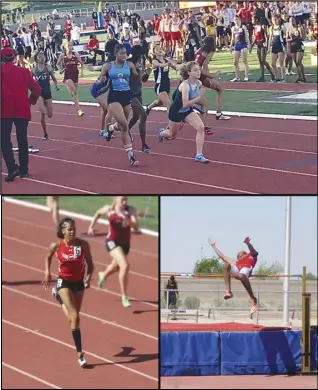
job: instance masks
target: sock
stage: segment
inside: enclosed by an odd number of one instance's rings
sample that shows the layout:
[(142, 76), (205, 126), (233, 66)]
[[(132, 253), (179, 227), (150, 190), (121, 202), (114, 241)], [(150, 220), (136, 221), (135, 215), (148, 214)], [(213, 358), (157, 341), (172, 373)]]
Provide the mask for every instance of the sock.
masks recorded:
[(131, 157), (134, 157), (134, 153), (132, 148), (132, 144), (127, 144), (129, 145), (125, 145), (124, 147), (128, 155), (128, 158), (131, 159)]
[(77, 352), (82, 352), (81, 334), (81, 333), (80, 329), (73, 329), (72, 332), (72, 334), (74, 341)]

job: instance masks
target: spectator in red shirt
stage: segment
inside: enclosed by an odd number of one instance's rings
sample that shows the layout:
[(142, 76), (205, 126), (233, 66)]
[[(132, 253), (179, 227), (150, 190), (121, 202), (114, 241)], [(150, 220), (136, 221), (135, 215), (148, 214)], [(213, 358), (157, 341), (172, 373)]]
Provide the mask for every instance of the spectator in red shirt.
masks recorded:
[(99, 42), (95, 34), (91, 34), (88, 42), (87, 47), (89, 51), (94, 52), (94, 56), (92, 61), (94, 66), (96, 63), (96, 57), (98, 53), (102, 58), (102, 61), (104, 64), (105, 60), (105, 51), (99, 49)]
[(159, 18), (158, 14), (155, 14), (154, 18), (153, 19), (153, 24), (155, 33), (158, 34), (161, 18)]
[[(1, 67), (1, 127), (1, 147), (4, 160), (7, 168), (8, 174), (5, 179), (6, 183), (12, 181), (18, 176), (22, 178), (28, 177), (29, 168), (28, 145), (27, 132), (28, 124), (31, 119), (31, 113), (30, 104), (34, 105), (41, 94), (41, 88), (32, 77), (30, 72), (26, 68), (15, 66), (14, 62), (16, 55), (15, 51), (8, 47), (1, 50), (1, 60), (3, 63)], [(15, 162), (12, 148), (11, 137), (11, 133), (13, 122), (16, 128), (17, 141), (19, 150), (19, 167)], [(30, 98), (28, 95), (29, 89), (31, 92)]]

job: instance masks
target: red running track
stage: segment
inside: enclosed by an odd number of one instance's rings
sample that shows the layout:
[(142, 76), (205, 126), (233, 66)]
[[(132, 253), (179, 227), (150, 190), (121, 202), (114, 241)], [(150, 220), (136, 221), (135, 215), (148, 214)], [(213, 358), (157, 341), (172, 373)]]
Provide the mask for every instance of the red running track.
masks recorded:
[[(3, 228), (2, 279), (2, 358), (3, 365), (2, 380), (4, 388), (142, 388), (158, 389), (158, 238), (142, 235), (133, 236), (130, 258), (131, 269), (129, 291), (132, 302), (131, 308), (125, 309), (121, 306), (119, 286), (117, 275), (110, 277), (104, 290), (98, 290), (94, 279), (90, 289), (85, 292), (83, 307), (80, 315), (83, 347), (89, 365), (88, 369), (80, 369), (69, 326), (60, 307), (51, 295), (51, 290), (45, 290), (41, 284), (43, 278), (44, 260), (48, 245), (55, 240), (55, 230), (49, 213), (26, 208), (3, 202), (2, 224)], [(104, 237), (89, 238), (95, 265), (95, 274), (106, 266), (110, 259), (104, 247)], [(77, 220), (79, 236), (87, 231), (87, 223)], [(56, 277), (56, 259), (52, 264), (52, 276)], [(100, 225), (101, 231), (105, 231), (105, 227)]]
[(54, 104), (54, 117), (49, 121), (48, 130), (51, 140), (43, 141), (38, 112), (35, 112), (29, 127), (29, 143), (41, 148), (40, 154), (30, 155), (30, 178), (3, 184), (3, 194), (32, 194), (119, 193), (123, 191), (133, 194), (140, 193), (141, 189), (144, 194), (188, 193), (231, 194), (237, 193), (266, 194), (312, 194), (317, 192), (317, 133), (315, 121), (236, 117), (229, 121), (216, 121), (215, 116), (209, 115), (206, 124), (212, 127), (216, 134), (206, 138), (205, 155), (212, 161), (206, 165), (194, 163), (195, 147), (195, 133), (188, 125), (183, 129), (178, 140), (159, 144), (156, 138), (159, 129), (167, 124), (167, 112), (151, 112), (147, 127), (148, 137), (147, 141), (152, 150), (152, 154), (145, 154), (140, 151), (140, 140), (137, 126), (133, 130), (136, 154), (141, 166), (135, 169), (130, 167), (119, 136), (109, 143), (99, 137), (100, 117), (99, 107), (84, 106), (85, 116), (78, 118), (73, 106)]

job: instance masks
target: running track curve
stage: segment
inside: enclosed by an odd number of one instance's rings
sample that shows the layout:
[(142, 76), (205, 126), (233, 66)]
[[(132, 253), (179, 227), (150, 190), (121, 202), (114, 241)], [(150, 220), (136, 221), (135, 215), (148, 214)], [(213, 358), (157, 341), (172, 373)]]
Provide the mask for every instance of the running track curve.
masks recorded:
[[(38, 109), (33, 107), (33, 117), (29, 127), (29, 142), (40, 149), (40, 154), (30, 155), (30, 179), (17, 179), (11, 183), (3, 183), (3, 194), (32, 194), (121, 193), (124, 189), (126, 193), (136, 194), (142, 192), (146, 194), (205, 194), (235, 194), (239, 193), (252, 194), (315, 194), (317, 190), (317, 136), (316, 121), (239, 117), (234, 117), (229, 121), (216, 121), (215, 115), (208, 115), (205, 124), (214, 130), (215, 134), (206, 138), (204, 154), (212, 161), (206, 165), (194, 163), (195, 147), (195, 133), (189, 126), (185, 126), (177, 140), (159, 144), (156, 138), (159, 128), (167, 125), (167, 113), (155, 111), (150, 114), (147, 125), (147, 141), (153, 152), (147, 155), (140, 151), (140, 141), (137, 124), (132, 131), (135, 139), (134, 146), (141, 166), (137, 168), (131, 168), (121, 142), (119, 135), (109, 143), (99, 137), (98, 132), (100, 125), (100, 108), (89, 106), (82, 107), (86, 115), (80, 118), (76, 115), (74, 106), (55, 103), (53, 118), (48, 121), (49, 141), (43, 141)], [(293, 90), (298, 92), (308, 86), (293, 86)], [(281, 84), (284, 89), (289, 88), (290, 84)], [(2, 180), (5, 175), (5, 167), (3, 163)]]
[[(158, 238), (142, 235), (133, 235), (130, 259), (131, 268), (129, 294), (132, 300), (132, 307), (126, 310), (121, 306), (119, 288), (117, 275), (110, 277), (104, 290), (98, 290), (94, 279), (90, 289), (85, 293), (81, 316), (81, 324), (83, 348), (89, 365), (88, 369), (81, 369), (78, 364), (69, 326), (59, 306), (51, 294), (51, 289), (46, 290), (40, 285), (43, 277), (44, 259), (49, 244), (55, 240), (55, 230), (49, 213), (3, 202), (2, 224), (3, 228), (2, 279), (2, 382), (5, 388), (158, 388)], [(109, 257), (104, 247), (104, 237), (89, 238), (95, 265), (95, 274), (109, 263)], [(83, 236), (87, 229), (87, 223), (77, 220), (78, 234)], [(52, 263), (52, 276), (56, 278), (56, 259)], [(105, 227), (100, 225), (101, 231), (105, 232)]]

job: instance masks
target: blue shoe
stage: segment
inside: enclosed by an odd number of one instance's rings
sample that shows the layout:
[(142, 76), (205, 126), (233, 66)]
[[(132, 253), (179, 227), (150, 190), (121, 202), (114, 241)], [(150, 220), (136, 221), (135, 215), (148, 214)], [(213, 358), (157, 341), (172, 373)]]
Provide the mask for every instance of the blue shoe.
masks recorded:
[(196, 162), (205, 163), (209, 163), (209, 160), (202, 154), (198, 154), (197, 156), (196, 154), (195, 160)]
[(164, 128), (160, 128), (159, 132), (157, 136), (158, 141), (161, 143), (164, 141), (164, 136), (162, 134), (165, 129)]
[(99, 133), (99, 135), (103, 137), (105, 133), (105, 130), (100, 130)]

